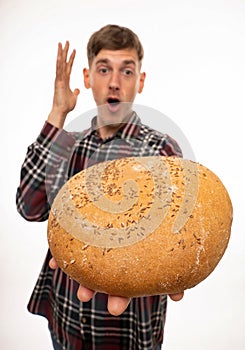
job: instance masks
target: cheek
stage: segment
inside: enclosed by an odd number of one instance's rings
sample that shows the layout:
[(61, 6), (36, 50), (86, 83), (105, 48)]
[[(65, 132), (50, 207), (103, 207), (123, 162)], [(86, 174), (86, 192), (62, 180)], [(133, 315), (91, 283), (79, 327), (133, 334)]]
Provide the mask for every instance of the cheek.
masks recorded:
[(91, 85), (91, 87), (94, 99), (97, 105), (98, 104), (102, 104), (104, 100), (104, 93), (103, 86), (98, 84), (98, 83), (93, 82)]
[(140, 85), (138, 80), (137, 82), (135, 82), (129, 91), (131, 91), (131, 96), (134, 97), (135, 97), (135, 96), (139, 91)]
[(143, 89), (144, 85), (144, 80), (141, 80), (140, 77), (137, 83), (137, 93), (141, 93)]
[(90, 75), (89, 80), (90, 86), (92, 89), (95, 84), (95, 80), (93, 76), (94, 75)]
[(137, 94), (140, 88), (140, 79), (138, 78), (133, 82), (132, 87), (132, 91), (136, 94)]
[(106, 84), (106, 83), (105, 79), (100, 79), (102, 78), (98, 77), (91, 76), (90, 83), (90, 85), (93, 90), (97, 92), (101, 91), (105, 88)]

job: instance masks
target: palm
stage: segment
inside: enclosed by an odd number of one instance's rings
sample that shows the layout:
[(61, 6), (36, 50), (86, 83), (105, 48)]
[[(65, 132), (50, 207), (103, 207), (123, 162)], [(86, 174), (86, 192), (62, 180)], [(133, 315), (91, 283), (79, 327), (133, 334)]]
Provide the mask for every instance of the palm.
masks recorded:
[(55, 88), (54, 103), (59, 110), (64, 113), (67, 113), (74, 109), (76, 104), (77, 96), (74, 92), (72, 92), (69, 86), (69, 82), (64, 83), (63, 81), (57, 81), (57, 77), (55, 83)]

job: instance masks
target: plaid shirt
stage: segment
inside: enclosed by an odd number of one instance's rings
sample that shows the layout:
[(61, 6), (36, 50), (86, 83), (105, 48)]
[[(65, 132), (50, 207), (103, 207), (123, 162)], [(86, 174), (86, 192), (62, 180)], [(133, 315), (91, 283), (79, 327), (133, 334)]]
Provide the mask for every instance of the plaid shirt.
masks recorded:
[[(101, 350), (116, 350), (120, 349), (131, 350), (153, 350), (157, 344), (162, 343), (167, 301), (167, 295), (133, 298), (125, 312), (116, 318), (107, 312), (107, 295), (98, 292), (91, 301), (83, 303), (78, 300), (76, 294), (79, 285), (59, 269), (54, 270), (50, 269), (48, 264), (51, 257), (49, 250), (28, 305), (28, 310), (32, 313), (44, 316), (48, 319), (51, 333), (64, 350), (92, 349)], [(21, 170), (21, 181), (17, 191), (17, 209), (24, 218), (31, 221), (43, 221), (48, 218), (50, 206), (61, 185), (74, 174), (96, 163), (121, 157), (138, 156), (151, 156), (156, 155), (169, 156), (173, 155), (182, 156), (181, 150), (176, 142), (166, 134), (162, 134), (142, 124), (135, 112), (129, 122), (122, 127), (115, 135), (105, 140), (101, 139), (96, 129), (96, 116), (92, 121), (91, 129), (81, 132), (71, 133), (58, 129), (46, 122), (36, 141), (28, 147), (27, 154)]]

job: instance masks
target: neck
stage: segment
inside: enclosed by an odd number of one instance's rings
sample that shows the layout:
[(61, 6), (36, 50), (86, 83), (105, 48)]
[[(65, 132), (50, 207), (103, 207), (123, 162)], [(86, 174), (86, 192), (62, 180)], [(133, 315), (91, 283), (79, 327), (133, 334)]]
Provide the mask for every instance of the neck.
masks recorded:
[(120, 123), (122, 124), (112, 125), (108, 125), (100, 126), (98, 123), (98, 131), (100, 135), (100, 136), (103, 140), (108, 138), (114, 136), (117, 132), (123, 125), (125, 123)]
[(105, 120), (98, 112), (97, 121), (97, 125), (98, 131), (102, 139), (105, 139), (114, 136), (118, 131), (121, 127), (127, 123), (131, 117), (133, 113), (132, 109), (124, 118), (120, 118), (120, 122), (119, 120), (118, 123), (114, 122), (115, 121), (111, 122), (109, 120)]

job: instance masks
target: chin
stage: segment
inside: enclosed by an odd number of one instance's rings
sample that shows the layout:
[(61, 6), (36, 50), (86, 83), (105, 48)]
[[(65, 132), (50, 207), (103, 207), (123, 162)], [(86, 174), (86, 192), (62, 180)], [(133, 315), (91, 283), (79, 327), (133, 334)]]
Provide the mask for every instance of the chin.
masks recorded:
[(104, 125), (109, 125), (113, 127), (116, 127), (122, 123), (127, 122), (127, 120), (131, 114), (132, 112), (132, 103), (122, 103), (114, 105), (111, 105), (108, 103), (105, 104), (100, 106), (98, 106), (98, 117), (100, 118), (100, 122)]

